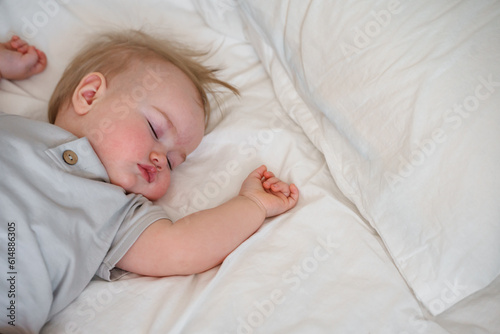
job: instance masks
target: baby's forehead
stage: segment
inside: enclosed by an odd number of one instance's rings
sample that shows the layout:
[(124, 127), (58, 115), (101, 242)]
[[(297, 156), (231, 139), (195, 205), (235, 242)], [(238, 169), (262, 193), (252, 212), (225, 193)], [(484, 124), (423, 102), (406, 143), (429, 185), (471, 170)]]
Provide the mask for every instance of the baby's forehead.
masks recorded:
[(169, 62), (165, 60), (160, 60), (147, 58), (143, 58), (135, 57), (134, 59), (130, 59), (121, 66), (119, 68), (115, 73), (109, 73), (112, 77), (108, 79), (114, 81), (115, 77), (123, 80), (124, 77), (129, 77), (129, 80), (133, 80), (133, 78), (139, 78), (150, 75), (154, 74), (159, 76), (161, 74), (166, 71), (162, 68), (168, 67)]
[(116, 85), (122, 87), (133, 85), (131, 88), (140, 90), (140, 86), (146, 89), (156, 88), (157, 85), (165, 81), (174, 77), (184, 76), (182, 71), (168, 60), (150, 57), (146, 58), (139, 58), (131, 60), (127, 65), (122, 67), (121, 71), (109, 78), (110, 84)]
[(167, 103), (173, 98), (180, 97), (189, 103), (189, 101), (195, 101), (200, 108), (204, 116), (205, 112), (205, 107), (199, 90), (195, 83), (182, 70), (172, 63), (166, 60), (160, 59), (150, 59), (147, 61), (136, 61), (132, 63), (111, 79), (107, 78), (108, 86), (112, 91), (112, 98), (126, 101), (130, 105), (135, 105), (140, 102), (150, 101), (154, 100), (156, 104)]
[(194, 101), (201, 111), (204, 116), (206, 112), (205, 107), (199, 88), (183, 70), (167, 60), (155, 58), (148, 59), (140, 59), (132, 62), (117, 75), (113, 79), (108, 82), (109, 86), (114, 92), (112, 96), (114, 99), (125, 100), (130, 105), (135, 105), (140, 102), (152, 101), (156, 104), (169, 103), (170, 99), (182, 96), (188, 105), (190, 101)]

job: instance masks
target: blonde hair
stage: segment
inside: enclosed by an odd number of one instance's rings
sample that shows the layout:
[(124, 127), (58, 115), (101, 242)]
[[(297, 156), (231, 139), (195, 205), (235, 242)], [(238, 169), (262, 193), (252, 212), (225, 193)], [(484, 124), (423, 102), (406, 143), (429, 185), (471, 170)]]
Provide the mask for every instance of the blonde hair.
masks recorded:
[(219, 70), (204, 66), (198, 61), (202, 57), (207, 56), (207, 52), (201, 52), (189, 49), (174, 42), (156, 38), (137, 30), (128, 30), (121, 32), (114, 32), (103, 34), (79, 52), (65, 70), (50, 99), (48, 115), (50, 123), (54, 123), (60, 109), (69, 103), (74, 92), (82, 78), (86, 75), (93, 72), (101, 72), (107, 80), (111, 80), (117, 74), (127, 69), (134, 61), (152, 58), (163, 60), (172, 64), (178, 68), (193, 82), (199, 93), (205, 114), (205, 124), (208, 123), (211, 108), (209, 103), (208, 94), (212, 95), (218, 105), (217, 92), (213, 85), (227, 88), (235, 94), (239, 94), (238, 90), (231, 85), (216, 78), (215, 73)]

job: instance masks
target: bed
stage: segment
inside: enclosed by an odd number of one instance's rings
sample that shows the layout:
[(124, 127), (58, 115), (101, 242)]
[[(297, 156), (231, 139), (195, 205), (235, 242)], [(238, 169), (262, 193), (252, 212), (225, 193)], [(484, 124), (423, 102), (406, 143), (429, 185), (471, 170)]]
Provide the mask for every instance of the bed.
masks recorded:
[(204, 63), (221, 68), (220, 77), (239, 88), (241, 97), (222, 92), (220, 111), (214, 110), (203, 143), (176, 172), (167, 195), (158, 201), (174, 220), (200, 209), (214, 207), (235, 195), (247, 173), (264, 163), (285, 181), (297, 183), (302, 195), (295, 209), (266, 221), (260, 229), (230, 254), (220, 266), (199, 275), (155, 278), (131, 274), (111, 283), (95, 278), (75, 301), (46, 324), (41, 333), (372, 333), (500, 333), (500, 2), (492, 0), (363, 1), (275, 0), (190, 0), (102, 1), (24, 0), (0, 2), (0, 37), (4, 42), (15, 33), (46, 52), (50, 63), (44, 73), (21, 82), (0, 81), (0, 110), (46, 121), (47, 101), (66, 65), (82, 43), (100, 31), (112, 29), (143, 29), (212, 52)]

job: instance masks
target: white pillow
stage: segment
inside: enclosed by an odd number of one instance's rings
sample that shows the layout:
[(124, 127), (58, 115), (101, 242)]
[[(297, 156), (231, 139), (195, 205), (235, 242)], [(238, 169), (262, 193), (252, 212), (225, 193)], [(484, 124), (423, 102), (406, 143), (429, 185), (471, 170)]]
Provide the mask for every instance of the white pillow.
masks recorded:
[(462, 299), (489, 284), (500, 272), (500, 181), (498, 170), (500, 166), (500, 47), (500, 3), (493, 1), (451, 3), (444, 1), (399, 2), (394, 0), (369, 2), (357, 0), (339, 2), (243, 0), (223, 13), (231, 16), (231, 36), (236, 37), (234, 20), (239, 15), (248, 39), (252, 42), (271, 77), (281, 104), (325, 155), (332, 174), (343, 191), (378, 232), (397, 266), (418, 298), (433, 315), (439, 314)]

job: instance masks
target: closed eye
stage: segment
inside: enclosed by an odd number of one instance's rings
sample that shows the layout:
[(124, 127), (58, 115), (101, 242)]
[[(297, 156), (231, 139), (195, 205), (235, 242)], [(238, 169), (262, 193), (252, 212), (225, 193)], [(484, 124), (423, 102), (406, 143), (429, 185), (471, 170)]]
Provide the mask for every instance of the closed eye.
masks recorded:
[(154, 128), (151, 123), (151, 122), (148, 121), (148, 123), (153, 134), (156, 139), (158, 139), (158, 136)]

